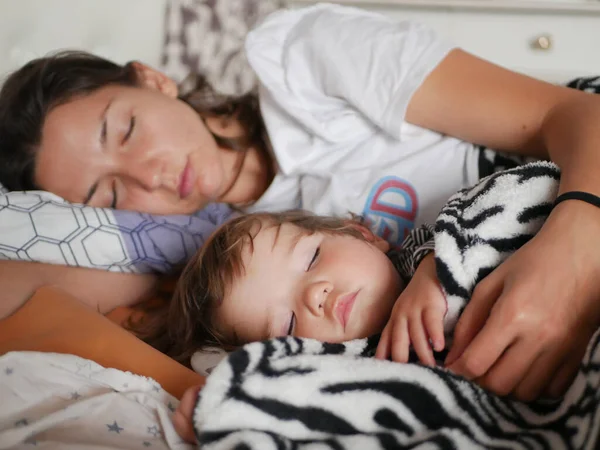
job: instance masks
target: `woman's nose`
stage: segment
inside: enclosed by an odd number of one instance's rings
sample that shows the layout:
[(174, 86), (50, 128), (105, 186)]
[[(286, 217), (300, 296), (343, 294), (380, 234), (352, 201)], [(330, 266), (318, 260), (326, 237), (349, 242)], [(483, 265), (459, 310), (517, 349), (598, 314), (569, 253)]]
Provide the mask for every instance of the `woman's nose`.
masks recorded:
[(326, 303), (329, 295), (332, 292), (333, 288), (332, 284), (326, 281), (318, 281), (310, 284), (305, 291), (304, 296), (304, 301), (305, 305), (313, 315), (320, 316), (324, 315)]
[(123, 171), (127, 177), (134, 181), (146, 190), (152, 191), (161, 186), (162, 180), (161, 181), (162, 173), (162, 163), (157, 159), (151, 159), (149, 158), (143, 161), (137, 160), (130, 160), (124, 163), (124, 169)]

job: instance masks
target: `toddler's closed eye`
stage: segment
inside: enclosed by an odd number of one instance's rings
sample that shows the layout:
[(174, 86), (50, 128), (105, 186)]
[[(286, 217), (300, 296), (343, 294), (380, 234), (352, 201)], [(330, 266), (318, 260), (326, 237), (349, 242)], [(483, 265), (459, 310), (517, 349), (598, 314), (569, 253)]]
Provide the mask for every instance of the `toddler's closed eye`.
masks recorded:
[(310, 270), (315, 263), (317, 261), (320, 254), (320, 247), (321, 246), (317, 247), (309, 264), (307, 268), (307, 271)]
[(296, 319), (295, 313), (292, 312), (292, 313), (289, 326), (288, 329), (287, 335), (292, 335), (294, 330)]

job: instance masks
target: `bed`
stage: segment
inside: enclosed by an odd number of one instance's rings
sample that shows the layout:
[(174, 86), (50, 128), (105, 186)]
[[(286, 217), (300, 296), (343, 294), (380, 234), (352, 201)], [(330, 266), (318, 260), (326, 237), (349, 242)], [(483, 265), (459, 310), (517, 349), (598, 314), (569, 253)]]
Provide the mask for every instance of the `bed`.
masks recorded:
[[(451, 380), (455, 388), (430, 394), (414, 386), (444, 377), (439, 372), (378, 362), (365, 358), (372, 349), (372, 342), (357, 342), (334, 347), (311, 341), (285, 339), (250, 345), (226, 358), (211, 374), (194, 417), (199, 437), (207, 448), (226, 449), (238, 444), (244, 448), (394, 448), (399, 445), (363, 420), (369, 405), (373, 407), (373, 369), (387, 380), (394, 379), (403, 401), (421, 412), (410, 417), (411, 425), (402, 431), (413, 448), (455, 448), (451, 436), (430, 432), (446, 420), (468, 424), (458, 432), (481, 434), (479, 448), (550, 448), (534, 431), (516, 443), (513, 418), (531, 417), (531, 410), (516, 404), (505, 404), (459, 379)], [(0, 448), (189, 448), (175, 434), (169, 418), (185, 388), (204, 382), (204, 378), (145, 345), (118, 325), (121, 310), (114, 313), (111, 320), (88, 309), (66, 293), (46, 287), (38, 291), (20, 310), (0, 323), (0, 398), (9, 399), (0, 413)], [(31, 58), (60, 47), (78, 46), (123, 62), (136, 57), (160, 68), (183, 83), (192, 71), (202, 71), (224, 91), (241, 92), (253, 87), (253, 76), (244, 70), (244, 61), (213, 46), (211, 57), (236, 63), (207, 65), (202, 42), (214, 42), (219, 39), (207, 24), (216, 20), (240, 42), (249, 25), (281, 3), (276, 1), (107, 0), (101, 3), (70, 0), (54, 0), (50, 9), (43, 0), (24, 0), (18, 3), (0, 2), (0, 19), (8, 25), (0, 28), (0, 73), (6, 73)], [(72, 205), (49, 193), (8, 193), (0, 189), (0, 258), (62, 264), (123, 272), (170, 272), (196, 250), (215, 226), (227, 219), (232, 211), (216, 204), (193, 216), (160, 217)], [(595, 448), (599, 424), (598, 413), (587, 416), (572, 414), (560, 424), (586, 432), (594, 438), (565, 441), (564, 448)], [(587, 375), (581, 389), (590, 391), (588, 403), (575, 405), (579, 408), (597, 408), (597, 344), (588, 353), (589, 384)], [(348, 393), (329, 405), (324, 391), (331, 388), (322, 374), (339, 375), (335, 388), (349, 391), (358, 381), (366, 383), (360, 388), (369, 395)], [(390, 428), (399, 427), (394, 404), (375, 409), (376, 425)], [(470, 423), (472, 412), (500, 404), (511, 421), (485, 414)], [(492, 430), (501, 430), (491, 445), (484, 436)], [(352, 411), (354, 422), (338, 420)], [(556, 422), (548, 422), (543, 430), (550, 430)]]

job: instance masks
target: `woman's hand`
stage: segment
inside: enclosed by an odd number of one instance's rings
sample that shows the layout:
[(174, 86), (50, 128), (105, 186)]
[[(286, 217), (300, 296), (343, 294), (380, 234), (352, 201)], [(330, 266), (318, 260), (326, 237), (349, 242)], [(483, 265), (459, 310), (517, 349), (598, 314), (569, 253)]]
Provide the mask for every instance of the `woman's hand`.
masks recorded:
[(434, 256), (432, 252), (424, 258), (419, 265), (413, 277), (394, 305), (391, 316), (381, 335), (376, 354), (376, 358), (385, 359), (391, 356), (394, 361), (401, 362), (407, 362), (411, 343), (419, 358), (424, 364), (431, 365), (435, 364), (430, 342), (436, 351), (441, 351), (445, 345), (444, 338), (443, 321), (447, 307), (445, 299), (437, 280)]
[(449, 369), (501, 395), (512, 393), (521, 400), (531, 400), (544, 393), (554, 396), (562, 394), (572, 381), (591, 337), (600, 323), (600, 253), (595, 243), (600, 235), (600, 209), (578, 201), (567, 201), (557, 206), (538, 235), (508, 259), (477, 286), (473, 296), (460, 318), (455, 331), (454, 342), (446, 362)]

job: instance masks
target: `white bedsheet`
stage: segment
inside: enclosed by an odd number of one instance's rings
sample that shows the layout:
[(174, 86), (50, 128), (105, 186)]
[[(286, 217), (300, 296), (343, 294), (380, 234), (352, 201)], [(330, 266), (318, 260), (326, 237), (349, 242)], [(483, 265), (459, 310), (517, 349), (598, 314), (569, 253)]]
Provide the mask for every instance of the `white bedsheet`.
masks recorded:
[(51, 353), (29, 352), (12, 352), (0, 357), (0, 449), (77, 449), (81, 450), (120, 449), (173, 449), (180, 450), (194, 448), (182, 442), (172, 426), (171, 416), (179, 401), (162, 389), (158, 383), (152, 379), (114, 369), (105, 368), (92, 361), (71, 355)]

